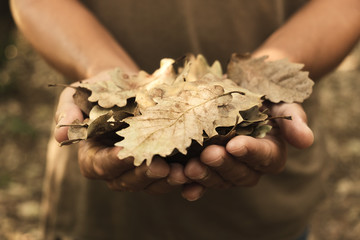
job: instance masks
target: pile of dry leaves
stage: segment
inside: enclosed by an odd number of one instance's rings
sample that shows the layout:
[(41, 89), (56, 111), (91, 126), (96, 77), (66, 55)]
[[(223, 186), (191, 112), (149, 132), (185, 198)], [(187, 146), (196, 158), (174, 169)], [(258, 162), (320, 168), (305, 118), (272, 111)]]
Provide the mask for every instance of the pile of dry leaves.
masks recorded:
[[(304, 65), (291, 63), (285, 60), (273, 61), (266, 61), (266, 57), (255, 58), (245, 55), (233, 54), (224, 75), (220, 63), (216, 61), (210, 66), (202, 55), (190, 56), (182, 60), (163, 59), (158, 70), (151, 74), (142, 71), (134, 75), (129, 75), (116, 68), (105, 81), (85, 81), (73, 86), (76, 90), (74, 100), (83, 112), (85, 118), (84, 122), (76, 121), (69, 126), (68, 134), (69, 140), (62, 143), (64, 145), (91, 138), (101, 138), (101, 141), (124, 148), (119, 153), (119, 158), (133, 157), (136, 167), (145, 161), (149, 165), (154, 155), (165, 157), (170, 161), (176, 161), (192, 154), (198, 154), (201, 149), (209, 144), (224, 144), (236, 135), (248, 135), (256, 137), (263, 137), (272, 129), (268, 122), (273, 116), (269, 116), (266, 106), (268, 102), (276, 103), (281, 102), (301, 102), (311, 95), (313, 83), (308, 77), (308, 73), (301, 70)], [(180, 60), (185, 63), (179, 65)]]

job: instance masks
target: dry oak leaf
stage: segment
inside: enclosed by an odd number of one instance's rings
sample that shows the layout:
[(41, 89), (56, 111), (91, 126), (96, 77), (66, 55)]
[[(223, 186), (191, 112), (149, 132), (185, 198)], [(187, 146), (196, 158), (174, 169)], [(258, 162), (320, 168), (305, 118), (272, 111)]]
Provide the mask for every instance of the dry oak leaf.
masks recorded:
[(97, 105), (93, 107), (89, 114), (89, 118), (87, 118), (82, 122), (77, 119), (70, 125), (61, 125), (58, 127), (69, 127), (68, 132), (68, 139), (60, 143), (60, 145), (67, 145), (91, 138), (97, 137), (111, 132), (115, 132), (127, 126), (128, 125), (122, 121), (126, 118), (134, 115), (136, 107), (135, 102), (131, 102), (126, 106), (121, 108), (115, 107), (108, 109), (102, 108)]
[(111, 108), (115, 106), (121, 107), (126, 106), (128, 99), (136, 96), (140, 89), (144, 88), (148, 90), (159, 85), (166, 83), (171, 85), (174, 80), (175, 82), (175, 76), (172, 65), (175, 60), (169, 59), (163, 59), (161, 62), (161, 67), (152, 74), (149, 74), (144, 71), (140, 71), (136, 74), (130, 75), (125, 73), (118, 68), (115, 69), (109, 72), (106, 78), (95, 82), (89, 81), (79, 83), (79, 87), (85, 88), (91, 91), (91, 96), (87, 99), (91, 102), (98, 102), (98, 105), (104, 108)]
[(138, 166), (145, 160), (149, 166), (154, 155), (159, 155), (164, 157), (169, 155), (176, 149), (183, 154), (187, 154), (187, 148), (191, 145), (192, 139), (201, 144), (203, 143), (203, 131), (209, 136), (214, 135), (214, 123), (219, 116), (218, 107), (222, 105), (227, 101), (222, 98), (229, 98), (230, 94), (224, 94), (223, 88), (219, 86), (210, 86), (207, 91), (184, 91), (178, 96), (171, 96), (159, 99), (157, 105), (144, 109), (141, 115), (124, 119), (130, 126), (116, 133), (125, 139), (115, 144), (124, 148), (119, 152), (118, 157), (122, 159), (132, 156), (134, 159), (134, 165)]
[(111, 132), (114, 132), (126, 126), (126, 125), (122, 120), (127, 117), (132, 116), (131, 114), (121, 111), (117, 111), (115, 112), (111, 109), (108, 113), (100, 116), (88, 124), (87, 133), (87, 138), (95, 137), (104, 134)]
[(124, 118), (118, 117), (119, 116), (124, 115), (122, 116), (129, 115), (127, 116), (131, 115), (132, 116), (137, 114), (137, 106), (135, 102), (133, 101), (128, 101), (127, 105), (123, 107), (119, 107), (115, 106), (111, 108), (105, 108), (98, 106), (100, 105), (95, 105), (91, 110), (89, 114), (89, 117), (90, 121), (93, 121), (100, 117), (100, 116), (105, 115), (112, 111), (114, 113), (113, 116), (115, 116), (116, 120), (116, 121), (120, 121)]
[[(172, 59), (161, 59), (160, 68), (151, 75), (154, 80), (143, 88), (140, 88), (136, 95), (136, 101), (138, 104), (140, 110), (155, 105), (154, 98), (175, 95), (179, 94), (179, 92), (183, 91), (184, 85), (190, 82), (196, 82), (206, 75), (210, 75), (216, 80), (223, 79), (222, 69), (220, 64), (217, 60), (210, 66), (204, 57), (200, 54), (196, 56), (190, 54), (186, 57), (187, 61), (184, 66), (177, 69), (175, 69), (176, 61)], [(177, 76), (175, 73), (177, 71)]]
[(107, 73), (112, 75), (114, 77), (105, 80), (94, 82), (83, 82), (79, 84), (81, 88), (82, 87), (87, 89), (91, 91), (91, 96), (87, 99), (91, 102), (98, 102), (98, 105), (104, 108), (112, 108), (113, 106), (124, 107), (127, 103), (127, 99), (131, 98), (136, 96), (138, 85), (145, 84), (149, 82), (149, 76), (144, 72), (140, 71), (139, 74), (130, 76), (129, 74), (122, 73), (118, 68), (111, 73)]
[(240, 115), (242, 116), (243, 120), (243, 121), (241, 124), (242, 127), (247, 127), (247, 126), (261, 122), (265, 122), (269, 117), (265, 112), (260, 111), (259, 106), (255, 106), (245, 111), (240, 111)]
[(81, 111), (87, 115), (89, 115), (90, 112), (94, 105), (94, 103), (88, 101), (88, 99), (91, 94), (91, 93), (88, 89), (80, 87), (73, 87), (75, 88), (75, 92), (73, 96), (74, 102), (81, 110)]
[(87, 119), (82, 122), (80, 120), (76, 119), (69, 125), (60, 125), (57, 127), (69, 127), (67, 132), (68, 140), (66, 140), (60, 143), (60, 146), (68, 145), (79, 142), (79, 141), (87, 139), (88, 135), (87, 129), (88, 127), (88, 119)]
[[(243, 121), (238, 111), (243, 111), (251, 108), (255, 106), (262, 106), (262, 97), (264, 96), (252, 92), (237, 85), (236, 83), (229, 79), (224, 79), (223, 77), (209, 72), (207, 73), (201, 78), (196, 81), (188, 82), (186, 77), (186, 81), (180, 81), (176, 80), (173, 85), (161, 85), (155, 88), (150, 91), (146, 92), (146, 96), (151, 99), (156, 98), (164, 98), (172, 96), (178, 96), (184, 91), (210, 91), (209, 86), (221, 86), (224, 90), (224, 92), (237, 92), (242, 94), (232, 94), (227, 97), (231, 99), (231, 103), (227, 103), (219, 106), (219, 113), (222, 117), (217, 120), (215, 126), (232, 126), (238, 114), (240, 118), (239, 121)], [(144, 104), (139, 104), (142, 112), (143, 107), (141, 106)], [(141, 100), (137, 95), (136, 101)]]
[(291, 102), (302, 102), (309, 97), (312, 91), (313, 81), (308, 76), (308, 72), (302, 71), (303, 65), (301, 64), (292, 63), (284, 59), (276, 61), (265, 61), (267, 57), (253, 58), (249, 55), (245, 55), (233, 54), (227, 68), (227, 73), (228, 77), (240, 86), (258, 94), (265, 95), (265, 98), (274, 103), (282, 101), (290, 103)]
[[(203, 77), (205, 75), (210, 73), (211, 74), (218, 78), (222, 78), (223, 74), (221, 65), (219, 61), (216, 61), (210, 66), (204, 56), (200, 54), (196, 56), (191, 54), (187, 56), (189, 66), (191, 67), (186, 71), (186, 81), (191, 82), (197, 81)], [(186, 66), (185, 64), (185, 68), (186, 70)]]
[[(206, 74), (204, 77), (196, 82), (192, 82), (186, 85), (191, 85), (194, 90), (197, 89), (201, 91), (201, 88), (205, 88), (210, 85), (208, 84), (220, 86), (224, 89), (224, 92), (237, 92), (240, 94), (233, 94), (228, 97), (232, 98), (230, 102), (219, 107), (219, 114), (220, 118), (217, 119), (215, 123), (215, 127), (223, 126), (221, 127), (233, 126), (237, 115), (239, 117), (238, 122), (244, 121), (243, 120), (240, 114), (239, 116), (239, 111), (245, 111), (255, 106), (261, 107), (263, 101), (262, 97), (264, 96), (252, 92), (246, 89), (239, 86), (230, 79), (221, 79), (211, 74)], [(185, 89), (190, 89), (190, 87), (185, 87)]]

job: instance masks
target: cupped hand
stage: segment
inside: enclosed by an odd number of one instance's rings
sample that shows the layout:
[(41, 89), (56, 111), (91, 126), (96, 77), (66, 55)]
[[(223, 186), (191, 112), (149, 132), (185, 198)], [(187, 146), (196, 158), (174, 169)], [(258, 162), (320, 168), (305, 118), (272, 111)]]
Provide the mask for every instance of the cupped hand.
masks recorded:
[[(132, 158), (123, 159), (119, 159), (116, 154), (122, 149), (118, 147), (109, 147), (94, 139), (89, 139), (79, 142), (78, 159), (81, 172), (85, 177), (93, 179), (103, 179), (111, 189), (121, 191), (143, 191), (154, 194), (167, 192), (188, 181), (184, 174), (182, 165), (178, 164), (168, 164), (161, 158), (155, 157), (150, 165), (143, 164), (135, 168)], [(75, 103), (73, 97), (75, 90), (69, 86), (61, 93), (55, 117), (57, 126), (70, 124), (77, 119), (83, 122), (83, 115), (80, 109)], [(67, 133), (69, 127), (56, 127), (55, 132), (55, 138), (59, 143), (68, 140)], [(111, 76), (107, 72), (103, 72), (85, 81), (102, 81), (107, 79)], [(75, 82), (73, 86), (78, 85)]]
[(181, 167), (177, 165), (170, 165), (163, 159), (159, 157), (154, 157), (150, 165), (148, 167), (145, 162), (138, 167), (134, 166), (133, 158), (119, 159), (117, 156), (118, 152), (121, 151), (121, 147), (108, 147), (95, 140), (90, 139), (85, 141), (80, 142), (78, 158), (81, 174), (88, 178), (105, 180), (109, 188), (116, 191), (126, 191), (130, 192), (139, 191), (144, 191), (153, 194), (159, 194), (168, 192), (172, 190), (178, 185), (184, 184), (187, 180)]
[(195, 188), (194, 183), (189, 187), (184, 186), (182, 194), (185, 198), (191, 200), (195, 200), (202, 196), (206, 188), (227, 188), (231, 186), (242, 186), (244, 187), (256, 185), (263, 174), (275, 174), (280, 172), (284, 169), (286, 161), (286, 142), (298, 148), (303, 149), (312, 145), (314, 138), (312, 131), (307, 125), (307, 117), (301, 105), (297, 104), (289, 104), (283, 103), (270, 106), (271, 116), (291, 116), (293, 120), (279, 119), (275, 120), (273, 129), (263, 138), (255, 138), (247, 136), (237, 136), (230, 140), (226, 146), (211, 145), (204, 149), (199, 159), (191, 159), (185, 167), (185, 175), (198, 184)]

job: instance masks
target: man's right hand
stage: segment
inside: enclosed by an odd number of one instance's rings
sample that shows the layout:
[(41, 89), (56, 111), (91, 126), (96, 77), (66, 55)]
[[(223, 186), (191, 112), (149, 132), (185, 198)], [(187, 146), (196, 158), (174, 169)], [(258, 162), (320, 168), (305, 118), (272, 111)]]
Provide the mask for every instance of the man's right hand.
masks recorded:
[[(184, 175), (183, 166), (179, 164), (167, 164), (164, 159), (155, 157), (149, 167), (145, 163), (138, 167), (134, 166), (132, 158), (120, 159), (116, 156), (121, 149), (118, 147), (111, 147), (104, 145), (97, 141), (92, 139), (88, 139), (79, 143), (78, 159), (81, 172), (85, 177), (93, 179), (101, 179), (107, 182), (108, 186), (113, 190), (124, 191), (144, 191), (150, 193), (163, 193), (168, 192), (178, 186), (189, 181)], [(73, 97), (75, 90), (72, 88), (66, 88), (61, 94), (59, 100), (55, 118), (57, 125), (68, 125), (77, 119), (83, 122), (83, 115), (80, 109), (75, 103)], [(59, 143), (68, 139), (67, 135), (68, 127), (56, 127), (55, 132), (55, 138)], [(103, 81), (111, 77), (107, 72), (102, 72), (94, 77), (84, 81)], [(76, 86), (76, 83), (72, 85)]]

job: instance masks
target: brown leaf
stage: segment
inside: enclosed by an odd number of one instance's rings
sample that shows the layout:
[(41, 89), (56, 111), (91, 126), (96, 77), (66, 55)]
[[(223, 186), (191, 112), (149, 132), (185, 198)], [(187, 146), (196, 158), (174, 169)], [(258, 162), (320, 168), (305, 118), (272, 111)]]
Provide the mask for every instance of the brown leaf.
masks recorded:
[[(164, 157), (170, 154), (176, 149), (183, 154), (185, 154), (193, 139), (201, 145), (203, 142), (203, 132), (209, 137), (217, 135), (215, 128), (219, 126), (233, 126), (237, 119), (241, 121), (240, 110), (244, 110), (260, 104), (262, 96), (245, 91), (246, 93), (238, 91), (242, 88), (235, 85), (230, 85), (225, 82), (215, 81), (205, 81), (201, 82), (185, 82), (180, 89), (180, 91), (164, 91), (171, 94), (166, 94), (154, 99), (156, 105), (140, 110), (142, 115), (125, 119), (130, 126), (117, 133), (125, 139), (115, 145), (124, 147), (119, 153), (119, 157), (122, 158), (133, 156), (135, 165), (139, 165), (146, 159), (149, 165), (153, 156), (157, 154)], [(224, 87), (232, 91), (224, 93)], [(175, 84), (174, 89), (179, 89)]]
[(245, 55), (233, 54), (230, 62), (227, 68), (227, 73), (229, 78), (234, 81), (242, 87), (259, 94), (263, 95), (272, 102), (277, 103), (281, 101), (288, 102), (302, 102), (309, 97), (312, 91), (313, 81), (308, 78), (308, 72), (301, 71), (304, 65), (292, 63), (286, 60), (270, 61), (265, 61), (267, 57), (255, 58), (251, 58), (250, 55)]
[(122, 128), (128, 126), (124, 122), (120, 121), (127, 117), (131, 116), (132, 115), (125, 112), (119, 111), (114, 113), (111, 109), (107, 114), (103, 115), (100, 116), (93, 121), (88, 125), (87, 134), (87, 138), (96, 137), (107, 133), (116, 131)]
[(262, 106), (262, 95), (257, 94), (253, 93), (248, 90), (238, 86), (232, 81), (228, 79), (225, 79), (220, 81), (216, 81), (212, 83), (220, 86), (224, 88), (225, 92), (236, 92), (239, 94), (232, 94), (232, 99), (231, 103), (223, 105), (219, 107), (219, 113), (221, 117), (216, 122), (216, 126), (233, 126), (236, 116), (239, 116), (239, 122), (243, 121), (242, 116), (238, 113), (241, 111), (247, 110), (255, 106)]
[(214, 123), (218, 116), (218, 106), (222, 104), (221, 97), (228, 97), (228, 93), (224, 95), (223, 89), (217, 86), (213, 86), (201, 91), (184, 91), (178, 96), (174, 96), (158, 99), (157, 105), (148, 108), (143, 111), (142, 115), (125, 119), (126, 122), (131, 126), (118, 132), (120, 136), (124, 137), (124, 140), (115, 145), (124, 147), (119, 153), (119, 158), (134, 157), (134, 164), (138, 166), (146, 159), (149, 165), (154, 155), (166, 156), (172, 153), (176, 149), (181, 153), (185, 154), (193, 139), (202, 145), (203, 139), (203, 131), (209, 136), (214, 135)]
[(123, 119), (117, 115), (125, 114), (128, 116), (138, 115), (137, 114), (137, 105), (135, 101), (130, 99), (129, 99), (126, 106), (122, 107), (119, 107), (115, 106), (111, 108), (105, 108), (98, 106), (100, 105), (95, 105), (91, 110), (89, 114), (89, 117), (90, 121), (93, 121), (99, 117), (107, 114), (111, 111), (113, 112), (115, 117), (116, 117), (116, 121), (119, 121)]
[(68, 140), (66, 140), (60, 143), (60, 146), (68, 145), (79, 142), (79, 141), (87, 139), (88, 135), (87, 137), (88, 120), (83, 121), (85, 122), (79, 122), (81, 121), (77, 119), (75, 120), (74, 120), (72, 124), (68, 125), (61, 125), (58, 127), (69, 127), (68, 130)]
[(61, 125), (58, 127), (69, 127), (68, 132), (68, 140), (64, 141), (60, 144), (61, 146), (79, 142), (79, 141), (97, 137), (104, 135), (109, 136), (113, 135), (108, 133), (114, 133), (119, 130), (128, 126), (125, 122), (121, 121), (128, 117), (133, 116), (136, 108), (136, 104), (132, 101), (129, 101), (128, 105), (122, 108), (116, 107), (109, 109), (102, 108), (97, 105), (90, 111), (89, 117), (82, 122), (75, 120), (72, 124), (68, 125)]
[(123, 72), (118, 68), (109, 73), (111, 77), (106, 80), (94, 82), (86, 82), (80, 83), (80, 86), (91, 91), (91, 96), (87, 99), (92, 102), (98, 102), (98, 105), (104, 108), (110, 108), (114, 106), (122, 107), (126, 105), (128, 99), (136, 97), (138, 92), (144, 89), (149, 90), (161, 84), (171, 84), (175, 79), (172, 63), (173, 63), (173, 59), (163, 59), (161, 63), (161, 67), (151, 75), (141, 70), (138, 74), (130, 75)]
[[(139, 166), (145, 160), (148, 165), (154, 156), (158, 155), (174, 161), (182, 161), (190, 157), (198, 156), (205, 147), (210, 144), (217, 144), (224, 145), (232, 138), (237, 135), (246, 135), (256, 137), (263, 137), (271, 130), (271, 126), (267, 124), (269, 117), (266, 113), (260, 111), (264, 98), (264, 94), (272, 101), (296, 101), (305, 96), (303, 91), (308, 91), (308, 85), (312, 86), (307, 78), (307, 74), (300, 71), (301, 65), (291, 64), (285, 61), (265, 62), (265, 58), (253, 59), (246, 57), (234, 56), (228, 67), (228, 78), (222, 74), (221, 67), (217, 61), (210, 67), (204, 57), (200, 55), (189, 57), (183, 68), (175, 69), (174, 59), (163, 59), (159, 69), (150, 75), (142, 71), (137, 74), (129, 76), (118, 70), (113, 71), (104, 81), (81, 83), (79, 89), (91, 91), (90, 101), (95, 105), (89, 113), (89, 120), (85, 123), (76, 123), (71, 126), (69, 131), (70, 140), (66, 144), (78, 141), (82, 139), (95, 138), (105, 144), (124, 147), (118, 155), (121, 159), (133, 156), (135, 165)], [(78, 98), (82, 101), (87, 98), (82, 96)], [(116, 131), (117, 137), (113, 138)]]
[(65, 84), (48, 84), (49, 87), (60, 87), (71, 88), (75, 89), (75, 92), (73, 96), (74, 102), (82, 111), (84, 113), (88, 116), (90, 111), (94, 105), (94, 103), (91, 103), (88, 99), (91, 94), (91, 90), (90, 92), (88, 89), (81, 87), (78, 86), (78, 84), (69, 85)]
[(255, 106), (245, 111), (240, 111), (240, 115), (242, 116), (243, 120), (241, 123), (241, 126), (244, 127), (248, 126), (255, 123), (264, 122), (268, 119), (269, 116), (266, 114), (260, 111), (259, 106)]
[[(117, 105), (117, 106), (122, 107), (127, 104), (127, 99), (131, 98), (136, 96), (136, 89), (133, 85), (137, 84), (136, 80), (142, 81), (139, 79), (138, 79), (140, 75), (135, 76), (131, 76), (122, 72), (117, 69), (112, 72), (113, 77), (110, 79), (101, 81), (93, 82), (86, 82), (80, 83), (80, 86), (87, 89), (91, 91), (91, 96), (87, 99), (92, 102), (98, 102), (98, 105), (104, 108), (110, 108)], [(142, 79), (143, 82), (147, 80), (146, 76)]]
[(200, 54), (195, 57), (194, 55), (188, 55), (188, 61), (190, 64), (189, 69), (185, 72), (187, 73), (185, 77), (187, 82), (192, 82), (200, 80), (205, 75), (210, 73), (212, 75), (217, 78), (222, 78), (223, 74), (220, 62), (216, 61), (210, 66), (207, 61), (203, 55)]
[(76, 87), (76, 91), (73, 97), (75, 103), (82, 111), (84, 113), (87, 115), (89, 115), (91, 109), (93, 108), (94, 104), (87, 99), (90, 97), (91, 93), (88, 89), (80, 87)]

